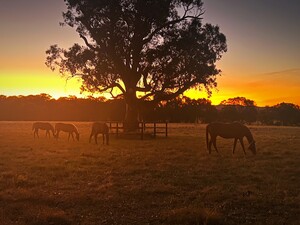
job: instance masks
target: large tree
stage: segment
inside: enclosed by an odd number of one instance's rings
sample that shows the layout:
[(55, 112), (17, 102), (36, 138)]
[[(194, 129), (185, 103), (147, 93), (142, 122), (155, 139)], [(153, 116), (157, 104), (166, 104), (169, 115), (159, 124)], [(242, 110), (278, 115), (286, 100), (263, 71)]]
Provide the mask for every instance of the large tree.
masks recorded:
[(126, 125), (135, 124), (140, 106), (145, 100), (155, 104), (163, 100), (168, 100), (176, 97), (191, 88), (204, 87), (207, 91), (216, 86), (216, 76), (221, 72), (216, 67), (215, 63), (227, 49), (226, 38), (219, 30), (220, 27), (202, 23), (203, 8), (202, 0), (65, 0), (67, 11), (63, 13), (64, 24), (74, 27), (83, 41), (84, 45), (75, 44), (67, 50), (54, 45), (47, 50), (47, 56), (46, 65), (52, 69), (58, 69), (61, 74), (68, 76), (81, 76), (83, 83), (81, 90), (100, 93), (107, 91), (113, 95), (115, 89), (118, 89), (118, 93), (123, 96), (127, 106), (127, 112), (125, 118)]

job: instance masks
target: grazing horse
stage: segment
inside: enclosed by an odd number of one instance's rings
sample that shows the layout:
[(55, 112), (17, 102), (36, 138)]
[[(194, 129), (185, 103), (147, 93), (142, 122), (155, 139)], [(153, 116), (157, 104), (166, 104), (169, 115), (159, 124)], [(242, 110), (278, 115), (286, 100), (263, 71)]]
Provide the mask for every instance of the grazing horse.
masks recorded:
[(97, 137), (99, 133), (102, 133), (103, 141), (103, 145), (105, 141), (105, 136), (106, 138), (106, 143), (108, 146), (109, 142), (109, 129), (106, 123), (94, 122), (92, 125), (92, 129), (89, 140), (90, 143), (93, 136), (94, 136), (95, 141), (96, 145), (98, 143), (97, 141)]
[(73, 132), (74, 133), (75, 133), (77, 141), (79, 141), (79, 134), (78, 130), (74, 124), (62, 123), (56, 123), (55, 126), (55, 130), (56, 134), (55, 137), (58, 138), (59, 136), (59, 132), (61, 131), (65, 132), (69, 134), (68, 139), (69, 141), (71, 135), (73, 140), (74, 140)]
[(54, 129), (52, 125), (50, 123), (46, 122), (35, 122), (34, 124), (33, 122), (32, 130), (34, 130), (34, 139), (36, 135), (39, 139), (39, 137), (38, 133), (39, 129), (42, 130), (46, 130), (46, 137), (48, 136), (50, 139), (50, 131), (52, 131), (53, 136), (55, 136), (54, 133)]
[[(214, 122), (216, 123), (211, 123), (207, 125), (206, 130), (206, 141), (207, 147), (209, 151), (209, 155), (211, 152), (211, 147), (212, 143), (214, 147), (217, 152), (218, 152), (216, 145), (216, 140), (217, 136), (219, 136), (227, 139), (230, 138), (234, 138), (233, 154), (234, 154), (236, 145), (237, 144), (237, 140), (239, 140), (243, 149), (245, 156), (246, 154), (243, 141), (243, 137), (246, 137), (248, 141), (249, 145), (248, 149), (252, 151), (253, 154), (256, 154), (256, 147), (255, 142), (249, 128), (244, 125), (237, 122), (231, 123), (220, 123)], [(209, 134), (211, 138), (209, 141)]]

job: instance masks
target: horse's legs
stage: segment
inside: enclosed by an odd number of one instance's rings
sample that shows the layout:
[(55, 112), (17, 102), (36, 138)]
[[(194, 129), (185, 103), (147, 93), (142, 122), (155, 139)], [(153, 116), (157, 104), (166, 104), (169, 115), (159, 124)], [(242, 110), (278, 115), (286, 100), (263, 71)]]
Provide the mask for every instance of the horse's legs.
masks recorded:
[(235, 138), (234, 141), (233, 151), (232, 154), (234, 154), (237, 142), (237, 138)]
[(46, 137), (49, 137), (50, 139), (50, 134), (49, 130), (46, 130)]
[(109, 145), (109, 133), (107, 133), (105, 134), (106, 138), (106, 144)]
[(216, 139), (215, 135), (212, 139), (212, 142), (215, 149), (217, 153), (219, 153), (216, 145)]
[(105, 142), (105, 135), (103, 131), (102, 135), (103, 139), (103, 145)]
[(211, 141), (210, 139), (208, 146), (209, 154), (211, 154), (211, 153), (212, 139)]
[(93, 132), (91, 132), (89, 139), (89, 143), (91, 143), (91, 140), (93, 136)]
[(74, 137), (72, 132), (69, 132), (68, 139), (69, 142), (70, 138), (71, 136), (74, 142)]
[(39, 138), (38, 129), (36, 129), (35, 132), (37, 137)]
[(95, 143), (98, 144), (97, 139), (98, 134), (97, 132), (94, 136), (95, 140)]
[(243, 138), (240, 138), (239, 140), (240, 142), (245, 155), (246, 155), (245, 149), (243, 141)]

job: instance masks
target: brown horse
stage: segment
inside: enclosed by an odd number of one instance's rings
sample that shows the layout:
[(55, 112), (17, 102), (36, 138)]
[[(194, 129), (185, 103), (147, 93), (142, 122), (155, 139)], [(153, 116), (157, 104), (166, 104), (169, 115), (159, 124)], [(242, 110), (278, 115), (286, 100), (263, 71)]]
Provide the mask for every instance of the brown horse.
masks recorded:
[(69, 134), (68, 139), (69, 141), (71, 135), (73, 140), (74, 140), (73, 132), (74, 133), (75, 133), (77, 141), (79, 141), (79, 134), (78, 130), (74, 124), (64, 123), (56, 123), (55, 126), (55, 134), (56, 132), (55, 137), (58, 138), (59, 136), (59, 132), (61, 131), (65, 132)]
[(92, 125), (92, 129), (89, 140), (90, 143), (93, 136), (94, 136), (95, 141), (96, 145), (98, 143), (97, 141), (97, 137), (99, 133), (101, 133), (103, 138), (103, 145), (105, 142), (105, 136), (106, 138), (106, 143), (108, 146), (109, 142), (109, 129), (106, 123), (94, 122)]
[[(244, 153), (245, 154), (246, 154), (243, 141), (243, 137), (246, 137), (248, 141), (249, 145), (248, 149), (252, 151), (253, 154), (256, 154), (256, 147), (255, 142), (249, 128), (242, 124), (236, 122), (232, 123), (220, 123), (214, 122), (216, 123), (211, 123), (207, 125), (206, 130), (206, 140), (207, 148), (209, 151), (209, 155), (211, 152), (211, 145), (213, 144), (214, 148), (218, 153), (218, 150), (216, 144), (216, 140), (217, 136), (219, 136), (227, 139), (232, 138), (234, 138), (233, 154), (234, 154), (237, 141), (238, 140), (239, 140), (243, 149)], [(211, 138), (209, 141), (209, 134)]]
[(38, 133), (39, 129), (42, 130), (46, 130), (46, 137), (49, 137), (50, 139), (50, 131), (52, 131), (53, 136), (55, 136), (54, 132), (54, 128), (53, 127), (50, 123), (46, 122), (37, 122), (33, 123), (32, 129), (34, 132), (34, 139), (37, 135), (38, 139), (39, 137)]

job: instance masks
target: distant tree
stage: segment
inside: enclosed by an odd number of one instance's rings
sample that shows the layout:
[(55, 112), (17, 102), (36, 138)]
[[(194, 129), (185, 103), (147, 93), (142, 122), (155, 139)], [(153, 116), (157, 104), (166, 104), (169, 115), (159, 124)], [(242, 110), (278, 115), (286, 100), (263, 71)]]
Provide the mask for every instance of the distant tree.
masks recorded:
[(211, 113), (210, 108), (211, 110), (212, 105), (210, 100), (204, 98), (198, 99), (191, 99), (187, 97), (184, 97), (182, 98), (183, 102), (183, 110), (186, 115), (185, 115), (187, 123), (188, 122), (196, 122), (200, 121), (204, 122), (210, 120), (208, 117), (210, 117), (209, 113)]
[(197, 121), (205, 122), (213, 120), (216, 117), (217, 111), (215, 107), (211, 105), (211, 101), (206, 99), (191, 99), (185, 96), (181, 96), (165, 102), (163, 102), (159, 106), (152, 109), (148, 107), (145, 112), (145, 116), (146, 120), (153, 120), (154, 118), (157, 120), (166, 120), (172, 122), (199, 122)]
[(259, 121), (263, 124), (269, 125), (273, 125), (274, 120), (276, 120), (275, 111), (274, 107), (267, 106), (265, 107), (264, 107), (260, 110), (258, 112), (258, 121)]
[(233, 97), (235, 98), (230, 98), (226, 100), (221, 101), (220, 105), (224, 105), (225, 106), (222, 111), (221, 116), (225, 118), (225, 120), (233, 121), (237, 121), (239, 120), (249, 122), (249, 123), (257, 121), (257, 114), (258, 114), (255, 101), (248, 99), (244, 97)]
[(162, 114), (166, 115), (166, 119), (171, 122), (182, 122), (184, 121), (184, 117), (183, 104), (182, 97), (177, 97), (168, 101), (164, 104), (162, 106), (164, 110), (165, 113)]
[(221, 101), (220, 105), (232, 105), (249, 106), (256, 106), (256, 103), (252, 100), (248, 99), (244, 97), (233, 97), (235, 98), (230, 98), (226, 100)]
[(273, 107), (275, 112), (275, 119), (281, 122), (282, 125), (292, 125), (299, 124), (300, 122), (300, 110), (299, 106), (291, 103), (281, 103), (279, 104), (278, 104)]
[(241, 113), (242, 114), (241, 116), (242, 120), (247, 121), (245, 122), (251, 123), (256, 122), (258, 118), (258, 111), (256, 107), (254, 106), (244, 106)]
[(203, 86), (208, 90), (216, 86), (216, 77), (220, 71), (216, 67), (215, 63), (227, 49), (225, 36), (219, 31), (219, 27), (202, 23), (203, 5), (202, 0), (103, 0), (99, 1), (89, 0), (65, 0), (68, 8), (63, 15), (65, 24), (75, 28), (86, 45), (75, 44), (68, 49), (63, 49), (54, 44), (46, 51), (47, 55), (46, 65), (53, 70), (58, 69), (60, 73), (69, 76), (80, 76), (83, 81), (82, 91), (100, 92), (109, 91), (112, 95), (114, 89), (118, 89), (126, 103), (126, 109), (125, 124), (128, 129), (136, 127), (139, 106), (146, 100), (154, 104), (158, 103), (163, 100), (170, 100), (181, 94), (188, 89)]
[(239, 108), (234, 105), (227, 105), (220, 110), (219, 115), (220, 118), (219, 119), (226, 122), (240, 121), (241, 119), (241, 114)]

